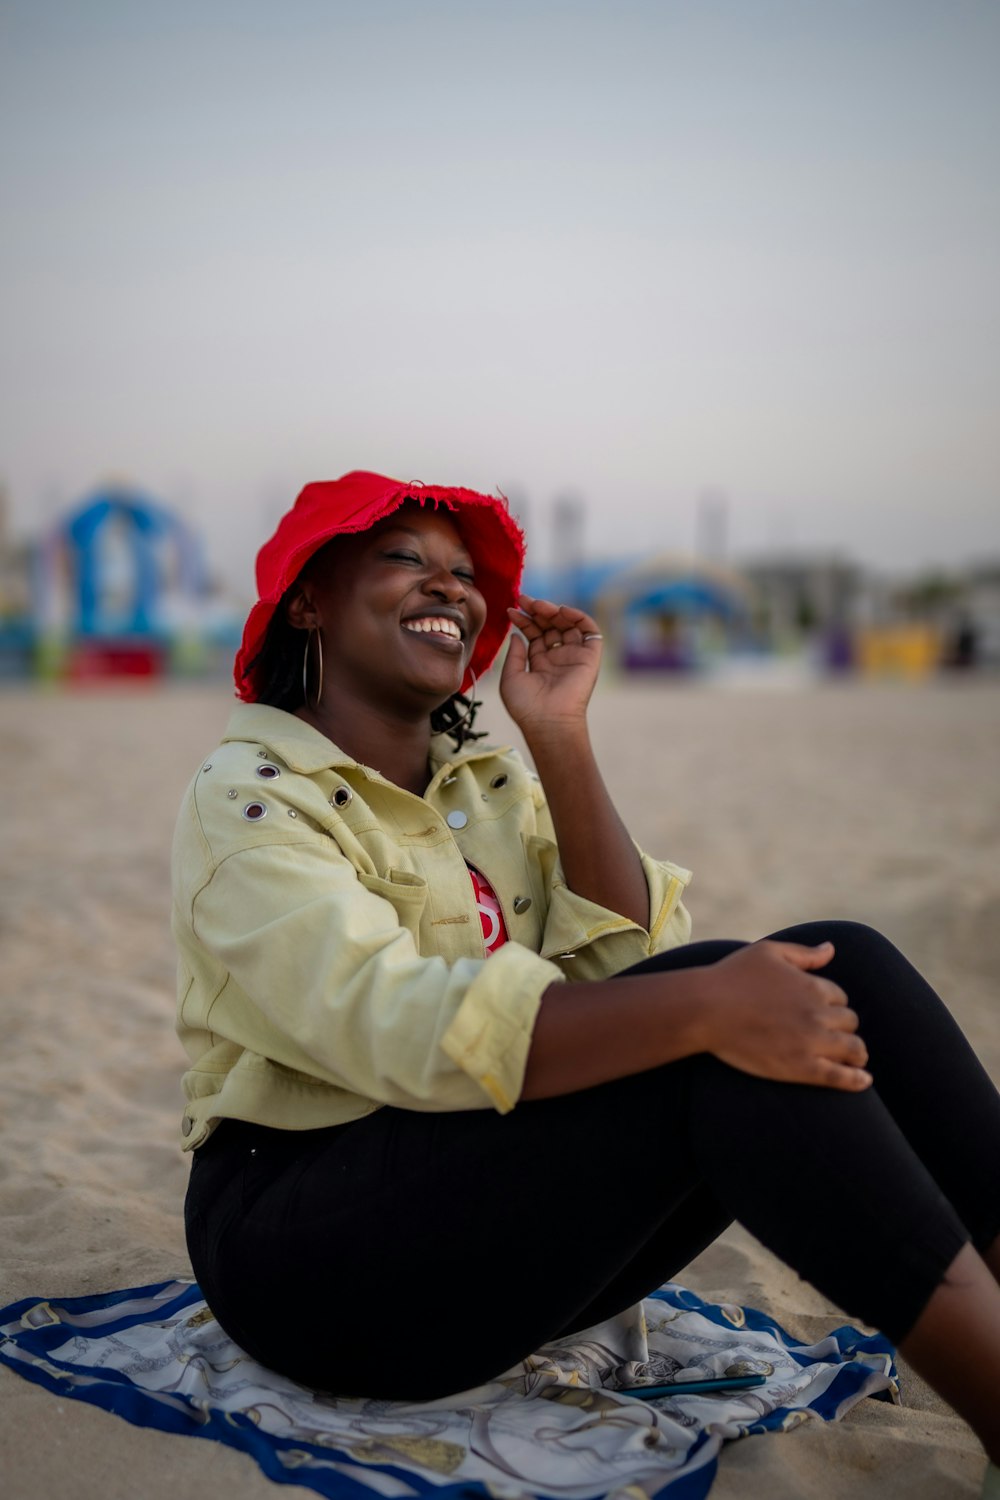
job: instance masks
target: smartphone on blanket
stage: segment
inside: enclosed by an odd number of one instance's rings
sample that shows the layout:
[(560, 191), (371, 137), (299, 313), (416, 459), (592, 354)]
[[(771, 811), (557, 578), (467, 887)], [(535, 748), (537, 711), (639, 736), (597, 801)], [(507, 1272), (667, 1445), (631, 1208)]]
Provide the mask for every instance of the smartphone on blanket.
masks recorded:
[(741, 1376), (709, 1378), (697, 1380), (676, 1381), (619, 1388), (619, 1394), (626, 1394), (646, 1400), (672, 1396), (749, 1389), (766, 1384), (766, 1377), (758, 1374)]

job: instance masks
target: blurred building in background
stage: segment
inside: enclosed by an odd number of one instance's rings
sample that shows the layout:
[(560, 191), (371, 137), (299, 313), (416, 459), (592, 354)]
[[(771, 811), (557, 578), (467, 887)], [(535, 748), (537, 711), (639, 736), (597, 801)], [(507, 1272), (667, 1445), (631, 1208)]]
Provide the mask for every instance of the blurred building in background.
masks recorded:
[(14, 542), (6, 529), (4, 508), (0, 508), (0, 673), (5, 676), (33, 675), (76, 682), (111, 678), (156, 679), (166, 675), (214, 673), (224, 663), (227, 671), (239, 636), (241, 612), (225, 603), (208, 570), (198, 535), (176, 513), (130, 485), (118, 483), (101, 487), (38, 537)]
[[(840, 671), (918, 681), (940, 670), (1000, 669), (1000, 556), (959, 571), (933, 571), (902, 579), (881, 577), (848, 558), (783, 550), (739, 562), (728, 559), (728, 499), (710, 490), (697, 500), (697, 555), (665, 552), (640, 557), (594, 558), (587, 555), (584, 501), (564, 492), (551, 506), (553, 565), (529, 567), (525, 582), (528, 593), (578, 603), (601, 623), (608, 667), (623, 673), (806, 680)], [(6, 498), (0, 490), (0, 677), (35, 677), (77, 683), (114, 678), (151, 679), (177, 675), (228, 676), (249, 601), (230, 598), (214, 577), (197, 531), (171, 509), (129, 484), (104, 484), (34, 538), (11, 536)]]
[(750, 632), (752, 595), (745, 579), (732, 569), (676, 554), (664, 553), (615, 572), (605, 580), (595, 599), (595, 612), (602, 623), (613, 656), (624, 670), (632, 672), (699, 671), (714, 659), (737, 650)]
[(15, 536), (11, 530), (9, 501), (6, 489), (0, 486), (0, 679), (26, 676), (33, 668), (36, 632), (33, 581), (33, 563), (36, 547), (29, 540)]
[(584, 512), (578, 507), (570, 518), (562, 501), (554, 510), (555, 555), (560, 561), (552, 569), (528, 569), (528, 592), (577, 602), (601, 622), (609, 664), (625, 672), (649, 672), (804, 679), (843, 672), (915, 681), (943, 669), (1000, 668), (1000, 558), (949, 572), (888, 579), (848, 557), (784, 549), (742, 560), (728, 559), (729, 501), (720, 491), (705, 491), (698, 497), (696, 519), (697, 555), (665, 553), (643, 558), (588, 558), (583, 538)]

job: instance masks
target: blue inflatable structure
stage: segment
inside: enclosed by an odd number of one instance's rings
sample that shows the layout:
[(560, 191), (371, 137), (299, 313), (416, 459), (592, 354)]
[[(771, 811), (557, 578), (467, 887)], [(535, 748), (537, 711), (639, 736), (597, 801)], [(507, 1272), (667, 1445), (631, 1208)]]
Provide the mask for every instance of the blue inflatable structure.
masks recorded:
[[(103, 491), (91, 496), (81, 509), (64, 521), (59, 532), (69, 557), (76, 611), (70, 630), (77, 639), (113, 638), (156, 638), (165, 634), (160, 609), (172, 562), (175, 588), (183, 595), (196, 598), (205, 592), (205, 572), (199, 547), (192, 533), (174, 514), (144, 496), (132, 491)], [(112, 604), (107, 571), (108, 543), (113, 528), (126, 544), (131, 573), (130, 598), (125, 608)]]
[(225, 607), (213, 595), (199, 539), (181, 517), (138, 490), (126, 485), (107, 485), (92, 493), (31, 549), (31, 613), (18, 646), (24, 669), (48, 678), (152, 677), (169, 670), (200, 675), (214, 669), (223, 645), (228, 649), (231, 633)]

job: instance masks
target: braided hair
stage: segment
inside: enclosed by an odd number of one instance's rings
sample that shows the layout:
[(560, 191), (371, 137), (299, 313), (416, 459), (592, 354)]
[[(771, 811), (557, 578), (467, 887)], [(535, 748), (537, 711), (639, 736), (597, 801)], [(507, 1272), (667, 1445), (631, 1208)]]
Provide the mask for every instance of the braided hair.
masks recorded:
[[(257, 701), (293, 713), (304, 705), (302, 662), (304, 646), (304, 631), (288, 622), (286, 606), (298, 585), (294, 584), (286, 592), (271, 619), (260, 651), (247, 668), (255, 684)], [(486, 731), (477, 731), (473, 728), (480, 701), (457, 692), (430, 714), (432, 734), (449, 734), (457, 751), (466, 744), (486, 737)]]

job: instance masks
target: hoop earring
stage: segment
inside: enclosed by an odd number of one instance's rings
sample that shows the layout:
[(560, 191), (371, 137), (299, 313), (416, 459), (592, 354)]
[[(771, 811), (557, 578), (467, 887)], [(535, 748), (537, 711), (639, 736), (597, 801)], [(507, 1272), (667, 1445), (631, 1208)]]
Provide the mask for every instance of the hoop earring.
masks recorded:
[[(323, 690), (323, 653), (321, 633), (317, 627), (310, 627), (307, 633), (303, 657), (302, 678), (303, 700), (306, 707), (313, 711), (317, 709), (321, 703)], [(310, 703), (308, 685), (309, 652), (310, 644), (315, 635), (316, 640), (318, 675), (318, 685), (315, 700)]]

